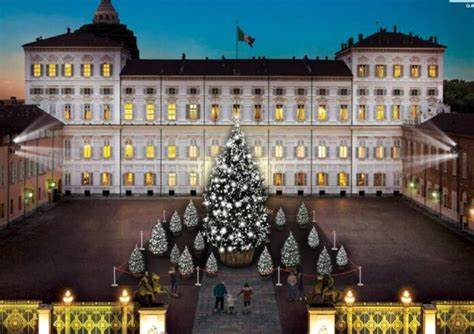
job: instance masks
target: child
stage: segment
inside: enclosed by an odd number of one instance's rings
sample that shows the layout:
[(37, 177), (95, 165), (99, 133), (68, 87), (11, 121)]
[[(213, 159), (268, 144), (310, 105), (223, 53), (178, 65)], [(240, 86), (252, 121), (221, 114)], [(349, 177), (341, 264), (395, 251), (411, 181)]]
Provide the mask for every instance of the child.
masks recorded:
[(250, 308), (252, 295), (253, 293), (252, 289), (247, 282), (246, 284), (245, 282), (244, 286), (237, 296), (237, 298), (240, 294), (244, 294), (243, 295), (244, 306), (243, 313), (250, 313)]
[(232, 294), (228, 293), (226, 296), (227, 308), (228, 313), (231, 314), (235, 313), (234, 304), (235, 299)]

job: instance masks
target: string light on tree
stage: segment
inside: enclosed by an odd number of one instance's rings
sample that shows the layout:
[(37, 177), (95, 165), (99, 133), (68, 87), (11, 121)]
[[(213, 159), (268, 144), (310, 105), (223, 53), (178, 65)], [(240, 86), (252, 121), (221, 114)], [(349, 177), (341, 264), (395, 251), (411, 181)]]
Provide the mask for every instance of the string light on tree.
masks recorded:
[(157, 223), (153, 228), (151, 235), (151, 237), (149, 243), (149, 250), (155, 255), (162, 255), (167, 251), (168, 247), (168, 243), (165, 230), (164, 229), (159, 219), (158, 219)]
[(298, 246), (298, 245), (292, 233), (291, 231), (283, 246), (281, 254), (281, 260), (283, 264), (287, 267), (294, 267), (300, 264), (301, 258), (300, 252)]
[(141, 273), (145, 271), (145, 264), (144, 257), (137, 244), (130, 255), (128, 265), (130, 272), (134, 273), (135, 274)]
[(180, 252), (178, 247), (177, 244), (175, 244), (172, 249), (170, 255), (170, 262), (174, 265), (178, 264), (180, 256)]
[(321, 275), (326, 276), (331, 274), (333, 270), (331, 259), (327, 250), (325, 246), (324, 247), (322, 251), (319, 256), (317, 263), (317, 273)]

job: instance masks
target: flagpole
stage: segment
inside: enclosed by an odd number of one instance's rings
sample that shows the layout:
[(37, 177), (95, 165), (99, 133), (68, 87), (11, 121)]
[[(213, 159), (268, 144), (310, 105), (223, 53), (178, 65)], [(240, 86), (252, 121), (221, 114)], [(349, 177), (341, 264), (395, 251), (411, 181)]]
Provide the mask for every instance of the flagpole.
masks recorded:
[(238, 22), (236, 19), (236, 59), (238, 59)]

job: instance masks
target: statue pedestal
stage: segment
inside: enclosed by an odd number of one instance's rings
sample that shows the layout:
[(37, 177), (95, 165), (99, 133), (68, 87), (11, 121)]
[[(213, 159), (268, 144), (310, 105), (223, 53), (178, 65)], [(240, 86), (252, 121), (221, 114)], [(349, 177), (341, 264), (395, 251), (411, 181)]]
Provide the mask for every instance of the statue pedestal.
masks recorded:
[(166, 319), (167, 305), (163, 306), (148, 308), (142, 308), (139, 310), (140, 324), (140, 334), (162, 334), (166, 333)]
[(335, 318), (336, 310), (333, 306), (329, 306), (325, 304), (310, 304), (308, 307), (308, 334), (335, 334)]

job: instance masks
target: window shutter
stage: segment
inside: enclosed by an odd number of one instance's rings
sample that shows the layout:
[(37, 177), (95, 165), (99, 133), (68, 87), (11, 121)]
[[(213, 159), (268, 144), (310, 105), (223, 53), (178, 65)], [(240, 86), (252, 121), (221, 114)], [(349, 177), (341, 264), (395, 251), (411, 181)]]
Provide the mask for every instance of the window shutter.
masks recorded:
[(100, 76), (103, 76), (104, 74), (104, 63), (100, 64)]
[(388, 149), (385, 147), (383, 147), (383, 157), (384, 159), (387, 155), (386, 150)]
[(294, 174), (294, 184), (296, 187), (297, 183), (297, 175), (299, 174), (295, 173)]
[(298, 146), (295, 146), (293, 152), (294, 150), (294, 157), (297, 158), (297, 152)]
[(305, 146), (304, 149), (304, 157), (307, 158), (308, 156), (308, 151), (309, 151), (307, 146)]
[(341, 147), (339, 145), (337, 148), (337, 158), (340, 158), (340, 151)]
[(287, 155), (287, 147), (285, 146), (283, 146), (283, 157), (281, 158), (285, 158)]
[(190, 105), (188, 104), (186, 104), (186, 119), (189, 119), (190, 117)]
[(94, 65), (92, 64), (90, 65), (91, 73), (91, 77), (95, 76), (94, 75)]
[(308, 185), (307, 184), (307, 175), (305, 172), (304, 177), (304, 186)]
[(190, 152), (191, 150), (191, 145), (188, 145), (187, 148), (187, 157), (190, 158), (191, 158)]
[(83, 76), (84, 76), (84, 64), (81, 64), (80, 67), (80, 75)]
[(365, 149), (365, 159), (368, 159), (369, 157), (369, 148), (368, 147), (364, 147)]
[(54, 64), (55, 68), (56, 77), (57, 76), (59, 76), (59, 65), (58, 64)]
[(34, 75), (34, 64), (31, 64), (30, 67), (30, 76), (33, 77)]
[(200, 118), (201, 112), (200, 106), (202, 105), (198, 104), (197, 107), (197, 118)]
[(109, 65), (110, 71), (110, 76), (113, 76), (113, 64), (111, 64)]
[(329, 159), (330, 157), (330, 147), (328, 146), (326, 146), (326, 158)]
[(176, 158), (180, 157), (179, 156), (179, 146), (177, 145), (175, 145), (176, 149), (175, 150), (176, 154)]
[(71, 64), (71, 76), (74, 76), (74, 64)]
[(285, 186), (286, 184), (286, 174), (284, 173), (282, 173), (282, 185)]
[(274, 145), (272, 148), (272, 156), (275, 157), (276, 157), (276, 148)]
[(90, 185), (94, 185), (93, 179), (93, 175), (94, 175), (91, 171), (90, 176)]
[(377, 146), (376, 145), (373, 149), (373, 156), (374, 160), (376, 157), (376, 153), (377, 149), (376, 151)]

